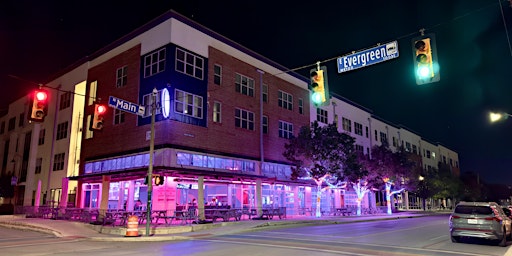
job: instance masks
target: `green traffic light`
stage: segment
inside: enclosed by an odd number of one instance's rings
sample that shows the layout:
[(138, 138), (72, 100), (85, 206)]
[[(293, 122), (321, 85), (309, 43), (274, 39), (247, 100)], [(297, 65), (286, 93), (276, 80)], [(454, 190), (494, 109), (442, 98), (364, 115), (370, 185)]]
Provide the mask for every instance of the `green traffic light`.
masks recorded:
[(429, 78), (433, 76), (432, 73), (431, 69), (427, 66), (422, 66), (424, 67), (419, 67), (417, 73), (418, 71), (418, 76), (421, 78)]
[(321, 104), (322, 102), (322, 97), (321, 93), (316, 92), (312, 94), (312, 101), (316, 104)]

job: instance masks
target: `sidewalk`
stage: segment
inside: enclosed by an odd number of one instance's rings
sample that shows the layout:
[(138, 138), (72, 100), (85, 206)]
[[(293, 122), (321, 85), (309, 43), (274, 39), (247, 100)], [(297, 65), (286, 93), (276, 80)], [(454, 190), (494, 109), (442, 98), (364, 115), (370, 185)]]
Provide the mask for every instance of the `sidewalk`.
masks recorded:
[(125, 237), (126, 231), (126, 227), (118, 227), (95, 225), (81, 222), (62, 220), (57, 220), (37, 218), (25, 218), (24, 215), (6, 215), (0, 216), (0, 226), (10, 228), (25, 229), (49, 233), (59, 237), (72, 237), (105, 241), (125, 241), (129, 242), (140, 241), (160, 241), (193, 239), (195, 237), (200, 237), (241, 232), (245, 230), (256, 229), (270, 226), (316, 224), (337, 224), (366, 221), (373, 221), (394, 219), (401, 218), (410, 218), (421, 217), (434, 214), (447, 213), (445, 212), (432, 212), (413, 211), (394, 213), (392, 215), (382, 214), (355, 216), (325, 216), (318, 218), (310, 216), (289, 216), (285, 219), (261, 220), (245, 220), (229, 222), (218, 222), (207, 224), (198, 224), (176, 225), (165, 226), (161, 225), (151, 225), (149, 237), (145, 235), (146, 224), (139, 225), (138, 229), (139, 236), (135, 237)]

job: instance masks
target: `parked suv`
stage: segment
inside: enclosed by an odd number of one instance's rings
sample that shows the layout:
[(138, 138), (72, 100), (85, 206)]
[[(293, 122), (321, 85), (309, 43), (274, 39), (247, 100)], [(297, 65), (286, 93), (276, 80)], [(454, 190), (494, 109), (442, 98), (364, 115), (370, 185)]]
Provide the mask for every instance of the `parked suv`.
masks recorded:
[(500, 246), (506, 246), (507, 238), (511, 238), (511, 232), (512, 228), (511, 224), (511, 220), (504, 212), (501, 206), (493, 202), (460, 202), (455, 208), (449, 219), (449, 223), (451, 239), (454, 243), (460, 242), (460, 237), (473, 237), (496, 240)]

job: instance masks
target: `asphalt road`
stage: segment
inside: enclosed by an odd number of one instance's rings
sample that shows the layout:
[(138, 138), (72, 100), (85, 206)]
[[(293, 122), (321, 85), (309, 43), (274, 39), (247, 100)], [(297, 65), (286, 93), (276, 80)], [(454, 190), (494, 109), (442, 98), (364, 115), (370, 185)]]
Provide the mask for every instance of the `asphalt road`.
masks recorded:
[(505, 255), (511, 246), (512, 242), (503, 248), (482, 240), (466, 239), (464, 243), (455, 244), (450, 241), (448, 231), (448, 215), (438, 215), (429, 217), (400, 219), (381, 221), (326, 225), (274, 227), (233, 234), (214, 236), (197, 236), (194, 240), (158, 242), (134, 242), (136, 243), (95, 241), (70, 237), (58, 238), (46, 234), (29, 231), (12, 230), (0, 228), (0, 255), (27, 255), (34, 256), (57, 255), (89, 256), (112, 255), (200, 255), (217, 256), (238, 255), (242, 256), (259, 255), (269, 256), (274, 255), (288, 255), (292, 256), (313, 255), (430, 255)]

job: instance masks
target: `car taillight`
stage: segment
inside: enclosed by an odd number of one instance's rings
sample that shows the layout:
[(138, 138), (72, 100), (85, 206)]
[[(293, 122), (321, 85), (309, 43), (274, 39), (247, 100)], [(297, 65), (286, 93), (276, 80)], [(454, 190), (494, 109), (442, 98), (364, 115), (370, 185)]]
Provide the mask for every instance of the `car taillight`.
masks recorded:
[(449, 217), (451, 218), (449, 219), (459, 219), (460, 217), (461, 216), (453, 215)]
[(493, 220), (497, 222), (501, 222), (502, 220), (502, 218), (497, 216), (493, 217), (486, 217), (485, 220), (489, 220), (491, 221)]

